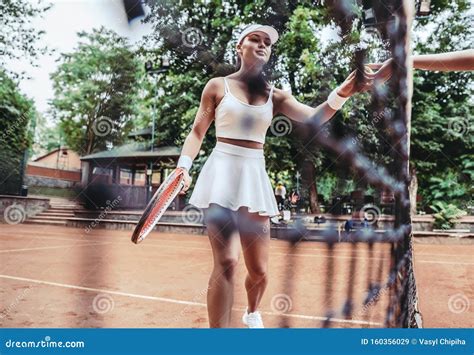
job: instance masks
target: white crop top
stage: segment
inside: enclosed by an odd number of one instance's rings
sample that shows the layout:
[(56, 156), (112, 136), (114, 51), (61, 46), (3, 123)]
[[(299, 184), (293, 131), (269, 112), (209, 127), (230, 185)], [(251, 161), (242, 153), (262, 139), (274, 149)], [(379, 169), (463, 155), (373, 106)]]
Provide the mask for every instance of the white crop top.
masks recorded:
[(224, 76), (225, 90), (225, 94), (215, 110), (215, 125), (217, 137), (238, 139), (247, 140), (264, 143), (267, 130), (271, 124), (273, 116), (273, 106), (272, 97), (274, 86), (271, 87), (269, 97), (267, 101), (264, 105), (251, 105), (243, 102), (233, 96), (229, 89), (228, 82)]

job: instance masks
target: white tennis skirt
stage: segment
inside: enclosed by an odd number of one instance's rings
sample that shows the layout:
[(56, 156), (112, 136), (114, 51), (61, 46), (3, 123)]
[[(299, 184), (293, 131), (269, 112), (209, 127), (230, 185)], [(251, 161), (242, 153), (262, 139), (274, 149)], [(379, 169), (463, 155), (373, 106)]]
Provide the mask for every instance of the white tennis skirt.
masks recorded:
[(248, 208), (249, 212), (271, 217), (279, 215), (278, 207), (268, 175), (265, 168), (264, 149), (255, 149), (243, 147), (218, 141), (203, 167), (196, 181), (189, 203), (199, 208), (208, 208), (211, 202), (235, 211), (243, 206)]

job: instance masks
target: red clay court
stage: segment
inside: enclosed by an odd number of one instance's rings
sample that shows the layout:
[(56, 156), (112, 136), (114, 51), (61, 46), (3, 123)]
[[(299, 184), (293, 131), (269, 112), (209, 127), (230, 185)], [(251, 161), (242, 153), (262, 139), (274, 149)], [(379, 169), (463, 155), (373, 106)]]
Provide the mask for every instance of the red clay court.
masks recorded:
[[(153, 232), (142, 244), (136, 245), (130, 242), (131, 231), (106, 230), (97, 228), (86, 234), (85, 229), (53, 226), (1, 224), (0, 236), (1, 271), (0, 275), (2, 307), (0, 322), (2, 327), (166, 327), (203, 328), (208, 327), (206, 304), (207, 283), (212, 267), (212, 255), (207, 236), (202, 236)], [(269, 284), (260, 307), (267, 327), (321, 327), (328, 308), (340, 310), (348, 293), (350, 261), (356, 262), (356, 272), (352, 277), (354, 288), (353, 297), (355, 308), (350, 319), (335, 315), (330, 327), (383, 327), (388, 295), (383, 295), (374, 307), (362, 308), (367, 281), (367, 273), (371, 263), (375, 274), (381, 266), (385, 280), (389, 265), (389, 245), (377, 244), (371, 257), (362, 245), (353, 250), (350, 243), (337, 244), (333, 253), (329, 253), (324, 243), (304, 242), (294, 251), (289, 250), (287, 242), (272, 239), (269, 266)], [(415, 270), (424, 327), (474, 327), (474, 312), (469, 300), (474, 299), (474, 245), (472, 241), (449, 243), (440, 238), (428, 243), (415, 240)], [(242, 327), (240, 319), (247, 304), (244, 285), (245, 267), (241, 256), (234, 301), (233, 327)], [(327, 265), (330, 258), (334, 265), (334, 281), (331, 285), (331, 297), (327, 297), (326, 278)]]

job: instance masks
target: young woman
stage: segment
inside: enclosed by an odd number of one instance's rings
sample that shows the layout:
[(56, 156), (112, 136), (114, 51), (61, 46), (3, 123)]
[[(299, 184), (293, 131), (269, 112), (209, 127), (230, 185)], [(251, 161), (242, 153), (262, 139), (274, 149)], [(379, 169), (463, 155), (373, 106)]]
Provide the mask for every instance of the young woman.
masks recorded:
[[(351, 73), (341, 86), (330, 94), (327, 101), (314, 108), (299, 102), (288, 92), (275, 88), (266, 81), (263, 72), (263, 67), (269, 60), (273, 45), (278, 39), (278, 32), (272, 26), (250, 25), (243, 30), (238, 40), (236, 49), (240, 66), (237, 71), (226, 77), (212, 78), (205, 86), (194, 124), (184, 143), (178, 165), (189, 170), (193, 160), (199, 152), (204, 137), (211, 123), (215, 121), (217, 143), (198, 176), (190, 201), (192, 205), (205, 209), (205, 218), (214, 261), (214, 266), (209, 282), (207, 301), (210, 327), (226, 327), (230, 326), (234, 283), (241, 247), (248, 272), (245, 282), (249, 307), (241, 319), (248, 328), (263, 328), (262, 316), (257, 310), (268, 281), (268, 260), (270, 237), (270, 227), (269, 218), (279, 214), (269, 177), (266, 172), (263, 146), (267, 129), (275, 115), (282, 114), (295, 121), (304, 122), (317, 113), (322, 122), (329, 120), (348, 98), (356, 93), (355, 72)], [(375, 75), (368, 69), (363, 75), (363, 82), (359, 91), (366, 91), (372, 84)], [(186, 174), (184, 192), (189, 188), (192, 179)]]

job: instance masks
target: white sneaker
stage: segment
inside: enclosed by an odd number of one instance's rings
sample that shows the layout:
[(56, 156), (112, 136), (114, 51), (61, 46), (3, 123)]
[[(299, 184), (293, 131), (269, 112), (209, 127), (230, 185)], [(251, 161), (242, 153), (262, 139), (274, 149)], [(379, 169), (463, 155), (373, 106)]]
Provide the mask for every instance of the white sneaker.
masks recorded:
[(261, 315), (259, 311), (256, 311), (252, 313), (248, 313), (248, 307), (242, 317), (242, 322), (250, 328), (264, 328), (264, 327)]

